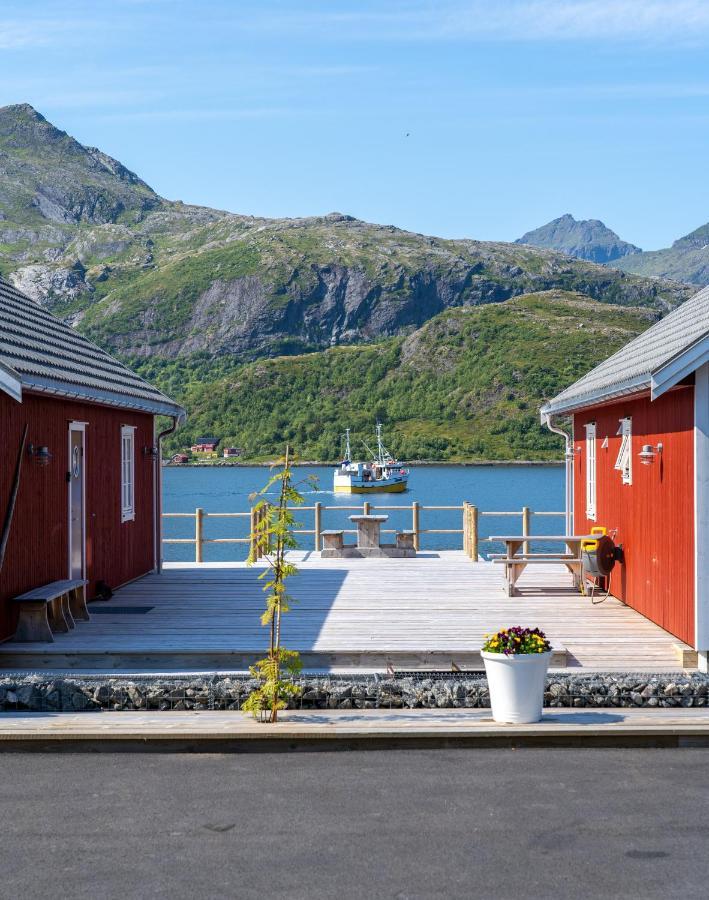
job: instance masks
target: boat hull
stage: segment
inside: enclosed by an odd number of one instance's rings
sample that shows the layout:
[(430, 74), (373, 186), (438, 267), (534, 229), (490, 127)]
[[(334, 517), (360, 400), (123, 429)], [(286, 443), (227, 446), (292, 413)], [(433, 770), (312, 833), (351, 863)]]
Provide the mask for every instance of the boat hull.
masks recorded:
[(371, 493), (380, 493), (384, 492), (391, 493), (398, 493), (406, 491), (407, 487), (407, 482), (403, 481), (388, 483), (374, 482), (354, 485), (334, 484), (334, 493), (360, 493), (364, 494)]

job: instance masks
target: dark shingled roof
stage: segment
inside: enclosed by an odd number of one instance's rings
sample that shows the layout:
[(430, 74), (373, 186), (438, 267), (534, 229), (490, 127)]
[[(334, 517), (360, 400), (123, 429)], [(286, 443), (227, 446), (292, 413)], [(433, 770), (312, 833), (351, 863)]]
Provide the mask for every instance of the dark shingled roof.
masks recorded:
[(663, 375), (671, 367), (681, 376), (681, 362), (686, 359), (689, 372), (700, 365), (706, 354), (709, 337), (709, 287), (702, 290), (563, 391), (541, 408), (542, 415), (565, 413), (611, 399), (650, 389), (653, 397), (661, 394), (669, 382)]
[(184, 409), (118, 361), (0, 278), (0, 366), (8, 378), (14, 374), (23, 388), (109, 405), (150, 412), (184, 417)]

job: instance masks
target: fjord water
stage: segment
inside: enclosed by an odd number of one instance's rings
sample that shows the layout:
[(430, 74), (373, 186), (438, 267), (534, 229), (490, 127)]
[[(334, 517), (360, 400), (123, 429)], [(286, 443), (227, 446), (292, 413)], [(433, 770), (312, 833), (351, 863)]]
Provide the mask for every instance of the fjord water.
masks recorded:
[[(390, 517), (386, 527), (411, 529), (411, 503), (415, 500), (422, 506), (459, 506), (466, 500), (478, 506), (481, 512), (520, 511), (524, 505), (535, 511), (564, 511), (564, 471), (562, 466), (491, 465), (487, 466), (421, 466), (413, 469), (407, 491), (401, 494), (337, 495), (332, 492), (332, 468), (323, 466), (299, 467), (293, 470), (307, 507), (317, 502), (338, 509), (323, 511), (322, 528), (352, 528), (347, 516), (355, 512), (344, 507), (359, 505), (366, 499), (373, 505), (409, 507), (401, 511), (384, 511)], [(271, 473), (267, 467), (166, 467), (163, 471), (163, 512), (191, 513), (200, 507), (207, 513), (249, 511), (251, 494), (265, 486)], [(204, 538), (246, 538), (249, 530), (249, 518), (206, 518), (204, 522)], [(420, 528), (461, 529), (462, 512), (447, 510), (423, 510), (420, 515)], [(521, 517), (481, 516), (480, 535), (519, 534), (521, 529)], [(245, 560), (248, 550), (247, 543), (232, 544), (204, 544), (204, 561)], [(423, 534), (421, 540), (422, 549), (461, 549), (462, 534)], [(194, 518), (166, 518), (164, 524), (164, 538), (194, 538)], [(558, 534), (565, 528), (562, 516), (532, 517), (531, 533)], [(194, 544), (166, 544), (164, 550), (165, 561), (189, 561), (194, 559)], [(296, 516), (304, 529), (313, 529), (313, 512), (304, 509)], [(314, 538), (310, 533), (298, 538), (302, 547), (312, 550)], [(481, 552), (498, 549), (489, 544), (481, 544)], [(318, 479), (317, 488), (307, 482), (310, 475)]]

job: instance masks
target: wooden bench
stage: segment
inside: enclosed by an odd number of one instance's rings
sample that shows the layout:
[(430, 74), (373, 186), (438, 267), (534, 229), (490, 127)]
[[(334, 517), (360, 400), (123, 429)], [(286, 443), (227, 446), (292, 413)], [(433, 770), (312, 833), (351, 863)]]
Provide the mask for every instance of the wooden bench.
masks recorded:
[(15, 642), (54, 642), (53, 633), (67, 632), (75, 626), (75, 620), (89, 620), (89, 616), (85, 599), (85, 586), (87, 582), (83, 579), (68, 579), (50, 583), (39, 588), (34, 589), (14, 598), (14, 602), (19, 605), (19, 618), (14, 638)]
[(344, 530), (322, 530), (320, 534), (323, 540), (323, 550), (342, 550), (344, 546)]
[(396, 531), (396, 548), (406, 550), (415, 550), (415, 538), (416, 532), (413, 530)]
[(561, 563), (567, 567), (574, 577), (574, 582), (580, 589), (582, 593), (586, 594), (583, 576), (583, 564), (581, 559), (567, 554), (539, 554), (527, 555), (522, 554), (511, 557), (505, 556), (501, 557), (495, 556), (491, 561), (495, 564), (505, 564), (505, 578), (508, 596), (514, 596), (516, 582), (524, 570), (528, 565), (543, 564), (548, 564), (556, 562)]

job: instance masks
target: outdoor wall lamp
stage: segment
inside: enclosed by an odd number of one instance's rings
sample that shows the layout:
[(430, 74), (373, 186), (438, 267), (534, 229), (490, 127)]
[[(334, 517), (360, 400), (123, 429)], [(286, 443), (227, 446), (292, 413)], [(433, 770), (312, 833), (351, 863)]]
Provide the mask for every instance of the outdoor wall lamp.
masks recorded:
[(154, 458), (158, 458), (158, 450), (157, 446), (144, 446), (142, 451), (144, 456)]
[(30, 443), (27, 449), (28, 456), (38, 465), (43, 466), (47, 466), (52, 458), (52, 454), (47, 446), (40, 446)]
[(639, 453), (641, 464), (646, 465), (651, 465), (654, 461), (656, 456), (662, 454), (663, 450), (663, 445), (660, 441), (656, 446), (650, 445), (644, 445)]

